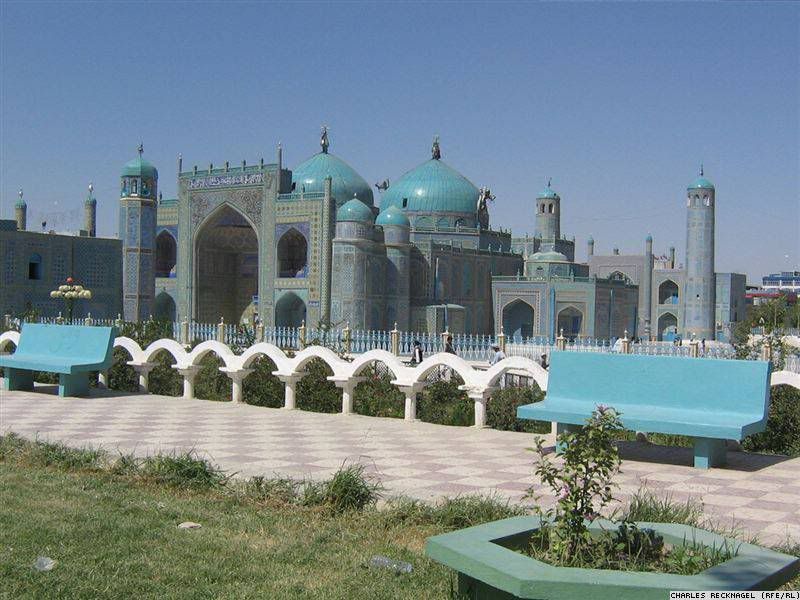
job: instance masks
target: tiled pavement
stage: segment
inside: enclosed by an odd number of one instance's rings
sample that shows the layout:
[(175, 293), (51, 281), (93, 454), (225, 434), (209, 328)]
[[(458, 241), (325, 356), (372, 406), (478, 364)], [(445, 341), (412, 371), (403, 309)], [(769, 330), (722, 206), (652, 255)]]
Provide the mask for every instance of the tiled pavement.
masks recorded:
[[(277, 474), (299, 478), (328, 476), (346, 461), (362, 463), (380, 479), (389, 494), (402, 494), (425, 499), (468, 493), (495, 493), (517, 502), (533, 482), (533, 435), (406, 422), (396, 419), (320, 414), (151, 395), (122, 395), (94, 390), (91, 398), (58, 398), (53, 387), (41, 386), (37, 392), (0, 392), (0, 432), (13, 431), (21, 435), (141, 454), (193, 449), (226, 470), (245, 476)], [(707, 515), (723, 526), (734, 525), (748, 535), (757, 534), (761, 542), (778, 543), (789, 537), (800, 541), (800, 459), (729, 452), (728, 468), (698, 471), (691, 467), (691, 450), (631, 442), (622, 444), (623, 466), (617, 496), (623, 500), (643, 485), (661, 494), (669, 494), (678, 501), (692, 496), (702, 500)]]

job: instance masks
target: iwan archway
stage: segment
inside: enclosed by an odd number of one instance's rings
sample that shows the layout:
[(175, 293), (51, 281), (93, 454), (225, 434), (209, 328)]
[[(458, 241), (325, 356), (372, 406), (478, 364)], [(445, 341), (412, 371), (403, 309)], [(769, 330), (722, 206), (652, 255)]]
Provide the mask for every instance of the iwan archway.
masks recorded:
[(238, 323), (244, 319), (250, 320), (255, 309), (253, 301), (258, 292), (258, 238), (255, 229), (243, 215), (225, 203), (209, 216), (198, 231), (195, 240), (195, 286), (196, 318), (198, 322), (217, 323), (221, 318), (230, 323)]

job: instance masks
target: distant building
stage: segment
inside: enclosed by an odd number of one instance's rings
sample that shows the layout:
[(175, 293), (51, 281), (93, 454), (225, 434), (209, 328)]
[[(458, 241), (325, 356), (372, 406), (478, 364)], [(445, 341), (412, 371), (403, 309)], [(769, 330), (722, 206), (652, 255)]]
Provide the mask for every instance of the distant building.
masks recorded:
[[(16, 220), (0, 220), (0, 256), (2, 260), (2, 283), (0, 287), (0, 309), (5, 314), (19, 314), (29, 309), (51, 317), (65, 311), (63, 300), (50, 298), (50, 292), (71, 276), (78, 283), (92, 291), (92, 300), (76, 302), (73, 317), (84, 317), (90, 312), (94, 318), (114, 318), (122, 312), (122, 242), (117, 239), (107, 239), (90, 236), (88, 231), (82, 230), (80, 236), (26, 231), (17, 227), (26, 224), (25, 207), (20, 199), (16, 207)], [(93, 214), (88, 211), (94, 206), (87, 206), (87, 223), (93, 224)]]
[(800, 292), (800, 271), (783, 271), (785, 272), (775, 273), (762, 277), (762, 287), (764, 290), (773, 291), (773, 290), (796, 293)]

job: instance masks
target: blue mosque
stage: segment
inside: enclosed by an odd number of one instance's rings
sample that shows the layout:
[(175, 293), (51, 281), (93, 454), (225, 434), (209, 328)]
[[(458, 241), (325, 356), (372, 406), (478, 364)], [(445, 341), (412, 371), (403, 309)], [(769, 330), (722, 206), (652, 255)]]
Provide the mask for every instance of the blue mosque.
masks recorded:
[[(396, 178), (372, 186), (344, 160), (331, 152), (328, 131), (322, 128), (319, 152), (292, 168), (283, 164), (283, 148), (277, 147), (275, 161), (186, 167), (178, 156), (177, 198), (163, 199), (158, 190), (158, 169), (144, 158), (141, 145), (137, 156), (123, 167), (120, 177), (119, 246), (102, 247), (110, 262), (120, 264), (118, 305), (127, 320), (142, 320), (152, 315), (174, 320), (254, 322), (280, 327), (322, 323), (365, 330), (397, 329), (429, 332), (505, 333), (513, 339), (540, 336), (615, 338), (624, 334), (660, 341), (693, 335), (700, 339), (724, 339), (732, 323), (744, 318), (744, 275), (714, 272), (714, 186), (702, 175), (686, 188), (687, 240), (684, 266), (677, 263), (673, 247), (664, 255), (654, 255), (652, 237), (645, 237), (641, 254), (595, 253), (595, 240), (588, 239), (586, 262), (575, 258), (575, 240), (561, 234), (562, 199), (549, 183), (529, 204), (535, 233), (521, 238), (491, 226), (489, 208), (494, 197), (488, 187), (478, 187), (443, 159), (439, 139), (434, 139), (428, 159)], [(17, 208), (16, 221), (0, 228), (0, 250), (14, 247), (23, 273), (26, 254), (24, 208)], [(42, 311), (52, 310), (19, 283), (16, 293), (6, 287), (0, 302), (8, 312), (24, 301), (39, 303)], [(104, 242), (94, 236), (94, 205), (86, 201), (83, 239)], [(97, 311), (113, 312), (113, 300)]]

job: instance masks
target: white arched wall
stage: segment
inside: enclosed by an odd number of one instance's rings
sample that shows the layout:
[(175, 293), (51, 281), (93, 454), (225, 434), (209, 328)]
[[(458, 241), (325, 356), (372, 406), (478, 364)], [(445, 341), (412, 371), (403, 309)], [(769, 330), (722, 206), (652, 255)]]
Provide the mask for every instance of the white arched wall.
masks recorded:
[[(176, 360), (173, 366), (184, 378), (184, 398), (193, 398), (193, 383), (203, 356), (213, 352), (224, 363), (219, 369), (231, 378), (233, 402), (241, 401), (241, 382), (250, 372), (253, 361), (260, 356), (267, 356), (277, 366), (274, 372), (286, 385), (285, 408), (294, 408), (294, 386), (305, 373), (306, 365), (315, 358), (323, 360), (334, 373), (328, 378), (343, 390), (343, 412), (350, 412), (353, 389), (361, 379), (360, 374), (370, 363), (379, 362), (385, 363), (394, 376), (392, 383), (406, 395), (406, 420), (415, 419), (415, 395), (424, 388), (427, 375), (440, 366), (449, 367), (461, 376), (464, 382), (461, 387), (475, 403), (475, 425), (481, 428), (485, 423), (485, 403), (497, 387), (501, 376), (510, 371), (521, 372), (534, 379), (544, 392), (548, 386), (548, 372), (533, 360), (523, 357), (507, 357), (486, 370), (477, 369), (458, 356), (446, 353), (432, 355), (416, 366), (408, 366), (386, 350), (372, 350), (358, 356), (352, 361), (345, 360), (326, 347), (311, 346), (291, 357), (275, 345), (262, 342), (250, 347), (238, 356), (225, 344), (214, 341), (203, 342), (189, 352), (179, 343), (170, 339), (159, 339), (143, 349), (131, 338), (117, 337), (113, 347), (124, 348), (131, 356), (129, 363), (138, 373), (140, 385), (144, 392), (147, 388), (147, 375), (156, 364), (152, 361), (159, 352), (167, 352)], [(800, 390), (800, 373), (782, 370), (771, 373), (771, 385), (788, 385)], [(4, 352), (10, 343), (18, 344), (19, 332), (8, 331), (0, 334), (0, 352)]]

